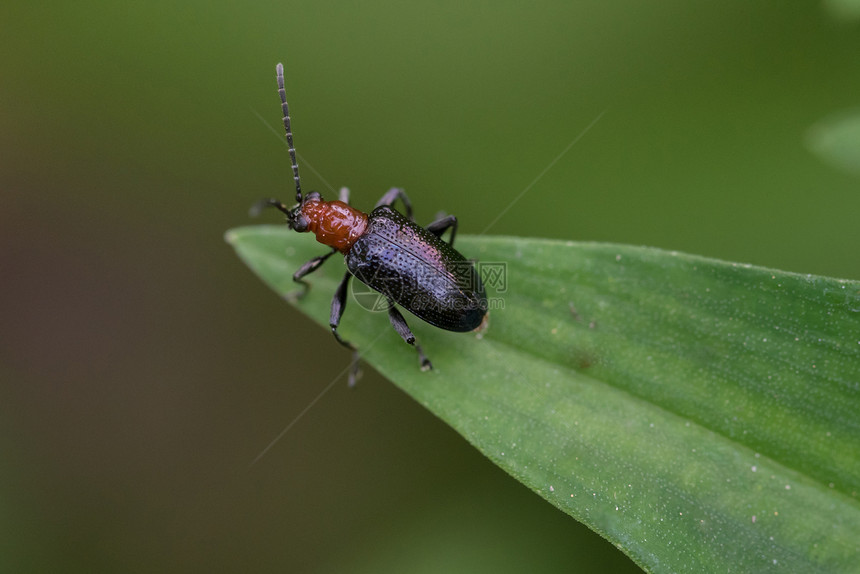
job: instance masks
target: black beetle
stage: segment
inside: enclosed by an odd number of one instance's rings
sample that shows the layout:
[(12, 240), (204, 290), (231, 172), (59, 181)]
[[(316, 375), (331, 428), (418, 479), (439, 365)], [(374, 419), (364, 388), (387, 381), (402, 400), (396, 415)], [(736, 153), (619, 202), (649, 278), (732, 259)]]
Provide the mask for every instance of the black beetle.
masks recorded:
[[(352, 275), (386, 298), (389, 320), (402, 339), (417, 349), (422, 370), (433, 368), (395, 304), (432, 325), (449, 331), (464, 332), (480, 329), (487, 315), (487, 300), (484, 287), (474, 265), (453, 248), (458, 219), (451, 215), (440, 218), (424, 228), (414, 222), (411, 203), (402, 189), (393, 187), (379, 200), (371, 214), (366, 214), (350, 206), (348, 189), (342, 188), (337, 201), (324, 201), (318, 192), (302, 194), (284, 85), (283, 66), (279, 63), (276, 68), (279, 93), (295, 184), (297, 205), (291, 209), (277, 199), (264, 199), (251, 209), (255, 214), (265, 207), (274, 207), (285, 214), (290, 228), (299, 232), (313, 232), (319, 242), (331, 247), (331, 251), (308, 261), (294, 273), (293, 279), (303, 287), (290, 296), (301, 298), (311, 286), (302, 278), (316, 270), (335, 252), (343, 253), (348, 270), (336, 291), (331, 306), (330, 324), (333, 334), (339, 343), (354, 352), (348, 382), (354, 386), (358, 367), (358, 354), (356, 346), (340, 337), (337, 329), (344, 311), (349, 280)], [(392, 208), (398, 198), (407, 211), (405, 216)], [(440, 237), (449, 228), (451, 232), (447, 243)]]

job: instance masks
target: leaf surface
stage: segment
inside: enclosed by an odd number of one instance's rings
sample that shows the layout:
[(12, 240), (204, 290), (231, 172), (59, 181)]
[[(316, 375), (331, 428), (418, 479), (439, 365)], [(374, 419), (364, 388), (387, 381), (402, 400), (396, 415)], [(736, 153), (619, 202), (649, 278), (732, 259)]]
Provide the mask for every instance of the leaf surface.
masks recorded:
[[(490, 324), (483, 337), (441, 331), (403, 313), (436, 368), (421, 373), (416, 355), (390, 327), (386, 313), (365, 311), (350, 297), (340, 332), (359, 346), (363, 359), (451, 426), (491, 460), (556, 507), (602, 534), (649, 572), (859, 572), (860, 566), (860, 288), (859, 282), (795, 274), (642, 247), (515, 238), (458, 236), (457, 247), (465, 256), (479, 259), (491, 299)], [(327, 248), (282, 226), (254, 226), (231, 230), (226, 236), (245, 263), (280, 295), (295, 290), (291, 274), (304, 262)], [(327, 329), (331, 297), (346, 268), (334, 258), (308, 278), (315, 286), (296, 306)]]

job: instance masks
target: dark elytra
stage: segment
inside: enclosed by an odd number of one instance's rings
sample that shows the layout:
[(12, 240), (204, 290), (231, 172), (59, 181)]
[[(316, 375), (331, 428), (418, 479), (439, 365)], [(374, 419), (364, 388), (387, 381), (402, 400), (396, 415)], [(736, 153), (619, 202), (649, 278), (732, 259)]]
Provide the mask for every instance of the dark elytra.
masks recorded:
[(482, 282), (473, 264), (437, 235), (417, 225), (389, 206), (381, 206), (370, 212), (368, 230), (355, 242), (346, 257), (346, 265), (350, 272), (369, 287), (387, 296), (419, 318), (432, 325), (449, 331), (462, 332), (472, 331), (480, 326), (486, 311), (486, 296)]

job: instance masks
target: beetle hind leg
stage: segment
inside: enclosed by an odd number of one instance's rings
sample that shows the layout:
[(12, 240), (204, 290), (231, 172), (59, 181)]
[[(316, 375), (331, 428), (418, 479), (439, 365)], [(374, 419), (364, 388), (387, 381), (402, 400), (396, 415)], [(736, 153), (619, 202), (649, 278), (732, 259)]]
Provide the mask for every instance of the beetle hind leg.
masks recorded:
[(390, 299), (388, 311), (390, 321), (393, 327), (405, 342), (414, 346), (418, 353), (419, 357), (420, 367), (422, 371), (426, 371), (432, 369), (432, 365), (430, 361), (424, 353), (420, 345), (416, 341), (415, 337), (402, 315), (396, 308)]
[(351, 275), (348, 271), (338, 287), (332, 301), (330, 319), (330, 325), (332, 333), (339, 343), (352, 351), (352, 355), (348, 379), (348, 386), (353, 388), (361, 374), (359, 367), (359, 356), (357, 347), (352, 343), (343, 339), (338, 332), (337, 329), (345, 309), (347, 289)]

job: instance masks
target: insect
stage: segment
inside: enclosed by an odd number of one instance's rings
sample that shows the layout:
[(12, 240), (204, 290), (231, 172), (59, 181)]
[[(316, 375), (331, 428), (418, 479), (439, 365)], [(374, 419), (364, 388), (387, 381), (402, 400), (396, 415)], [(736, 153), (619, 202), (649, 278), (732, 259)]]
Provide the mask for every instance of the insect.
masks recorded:
[[(466, 332), (481, 328), (487, 313), (487, 300), (484, 287), (474, 265), (453, 248), (457, 227), (457, 218), (449, 214), (422, 228), (414, 222), (411, 203), (402, 189), (393, 188), (383, 195), (369, 215), (349, 206), (349, 189), (341, 188), (338, 201), (324, 201), (318, 192), (302, 193), (284, 82), (283, 67), (279, 62), (276, 68), (278, 88), (296, 191), (296, 206), (289, 208), (278, 199), (264, 199), (252, 208), (254, 215), (266, 207), (276, 208), (286, 216), (289, 228), (299, 232), (313, 232), (319, 242), (331, 248), (329, 252), (311, 259), (294, 273), (293, 280), (302, 286), (292, 297), (303, 297), (311, 287), (304, 277), (316, 270), (336, 252), (344, 256), (347, 270), (334, 295), (331, 307), (330, 326), (335, 339), (353, 352), (348, 385), (354, 386), (358, 373), (358, 351), (356, 346), (339, 335), (338, 328), (345, 309), (349, 280), (354, 277), (384, 297), (390, 322), (402, 339), (417, 349), (421, 370), (430, 370), (432, 366), (395, 303), (427, 323), (449, 331)], [(404, 206), (405, 216), (391, 207), (399, 199)], [(443, 232), (450, 229), (449, 242), (442, 240)]]

